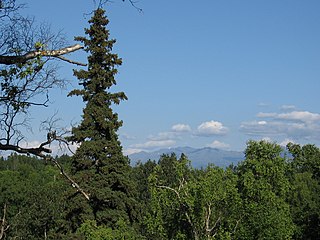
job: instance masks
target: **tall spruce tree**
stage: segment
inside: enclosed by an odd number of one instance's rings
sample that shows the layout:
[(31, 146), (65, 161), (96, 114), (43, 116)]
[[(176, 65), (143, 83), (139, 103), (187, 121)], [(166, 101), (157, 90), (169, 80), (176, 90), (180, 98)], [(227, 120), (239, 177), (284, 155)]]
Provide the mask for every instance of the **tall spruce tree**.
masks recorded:
[(74, 75), (79, 79), (79, 83), (84, 88), (74, 90), (69, 93), (70, 96), (81, 96), (86, 105), (83, 111), (82, 120), (80, 124), (72, 129), (72, 135), (69, 140), (80, 145), (72, 159), (72, 168), (75, 178), (90, 195), (89, 204), (85, 204), (85, 199), (75, 195), (73, 201), (74, 208), (67, 216), (73, 223), (73, 231), (78, 226), (87, 220), (94, 220), (98, 226), (103, 226), (115, 228), (118, 221), (124, 221), (129, 224), (135, 222), (135, 208), (134, 189), (129, 177), (130, 171), (129, 159), (123, 155), (121, 144), (118, 138), (117, 132), (122, 123), (118, 118), (117, 114), (113, 112), (112, 106), (127, 98), (124, 92), (120, 92), (112, 93), (110, 88), (116, 84), (115, 75), (118, 73), (116, 67), (122, 64), (121, 60), (117, 55), (112, 53), (113, 44), (116, 43), (114, 39), (109, 40), (109, 32), (106, 27), (109, 22), (105, 15), (105, 11), (99, 8), (94, 13), (93, 17), (89, 20), (90, 28), (85, 30), (87, 37), (76, 37), (76, 40), (82, 42), (85, 47), (85, 51), (89, 53), (88, 60), (88, 66), (87, 70), (75, 70)]

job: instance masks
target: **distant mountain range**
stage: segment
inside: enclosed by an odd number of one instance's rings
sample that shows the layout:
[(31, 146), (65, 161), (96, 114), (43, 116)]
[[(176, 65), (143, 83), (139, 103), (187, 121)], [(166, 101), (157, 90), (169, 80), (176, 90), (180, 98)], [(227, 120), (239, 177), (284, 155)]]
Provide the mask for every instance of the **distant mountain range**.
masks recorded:
[(138, 153), (131, 154), (129, 157), (133, 166), (139, 161), (144, 162), (148, 161), (149, 159), (157, 161), (160, 159), (161, 155), (175, 153), (179, 159), (183, 152), (188, 158), (191, 162), (192, 166), (196, 168), (207, 167), (208, 164), (213, 164), (220, 167), (226, 167), (232, 164), (237, 165), (238, 162), (244, 160), (244, 152), (222, 150), (214, 148), (207, 147), (203, 148), (181, 147), (176, 147), (178, 148), (163, 149), (152, 152), (147, 152), (143, 151)]

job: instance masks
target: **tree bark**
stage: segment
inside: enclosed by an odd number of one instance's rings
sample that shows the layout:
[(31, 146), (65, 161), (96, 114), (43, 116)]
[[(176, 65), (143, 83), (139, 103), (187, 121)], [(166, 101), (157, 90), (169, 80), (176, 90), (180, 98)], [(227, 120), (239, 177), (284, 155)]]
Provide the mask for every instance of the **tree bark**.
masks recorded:
[(51, 149), (45, 148), (42, 146), (41, 146), (37, 148), (23, 148), (16, 145), (5, 144), (1, 144), (0, 142), (0, 150), (8, 151), (14, 151), (18, 153), (27, 154), (32, 154), (40, 157), (44, 157), (45, 156), (43, 153), (43, 152), (47, 153), (51, 153), (52, 152)]
[(9, 225), (7, 225), (6, 218), (6, 210), (7, 206), (8, 205), (4, 204), (3, 213), (3, 218), (1, 220), (0, 236), (0, 239), (4, 239), (5, 235), (5, 232), (9, 229)]
[(33, 59), (39, 56), (48, 57), (54, 57), (75, 64), (85, 66), (87, 65), (85, 64), (67, 59), (61, 56), (75, 51), (76, 51), (83, 48), (84, 47), (78, 44), (77, 44), (70, 46), (56, 50), (41, 50), (31, 51), (26, 53), (22, 55), (14, 56), (6, 56), (0, 55), (0, 64), (10, 65), (12, 64), (21, 63), (25, 63), (29, 60)]

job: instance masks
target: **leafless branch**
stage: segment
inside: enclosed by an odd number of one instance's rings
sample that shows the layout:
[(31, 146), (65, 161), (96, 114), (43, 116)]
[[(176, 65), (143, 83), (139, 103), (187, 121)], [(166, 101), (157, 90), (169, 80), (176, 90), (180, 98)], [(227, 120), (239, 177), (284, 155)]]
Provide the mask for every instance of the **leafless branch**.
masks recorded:
[(41, 122), (39, 130), (47, 132), (47, 140), (58, 142), (60, 149), (64, 149), (62, 148), (65, 147), (69, 150), (70, 153), (74, 154), (74, 152), (70, 147), (70, 143), (66, 140), (65, 136), (69, 134), (70, 134), (71, 131), (66, 128), (68, 127), (60, 127), (58, 123), (61, 119), (57, 117), (58, 112), (55, 112), (52, 116)]
[(206, 227), (206, 232), (210, 232), (209, 227), (210, 223), (211, 211), (211, 203), (209, 203), (206, 215), (206, 223), (205, 221)]
[(233, 230), (232, 234), (234, 234), (235, 233), (238, 226), (242, 219), (242, 215), (236, 222), (236, 224)]
[(4, 204), (3, 211), (3, 216), (1, 220), (0, 221), (1, 221), (0, 232), (0, 240), (5, 238), (5, 232), (9, 229), (10, 225), (7, 224), (6, 219), (6, 214), (7, 206), (8, 205)]
[[(137, 7), (136, 3), (138, 3), (136, 2), (138, 1), (128, 0), (133, 7), (141, 13), (143, 12), (143, 9), (138, 7)], [(122, 1), (124, 2), (125, 0)]]
[[(136, 9), (138, 12), (143, 13), (143, 9), (138, 7), (137, 4), (138, 1), (128, 0), (127, 0), (130, 3), (132, 7)], [(102, 8), (106, 3), (111, 2), (113, 1), (111, 0), (99, 0), (97, 5), (97, 1), (95, 0), (94, 1), (94, 2), (97, 6), (98, 8)], [(124, 2), (126, 1), (126, 0), (121, 0)]]
[(174, 192), (178, 198), (179, 201), (181, 201), (180, 195), (178, 191), (173, 188), (166, 186), (161, 185), (156, 187), (161, 188), (169, 190)]
[(25, 54), (21, 55), (13, 56), (8, 56), (0, 55), (0, 64), (10, 65), (20, 63), (25, 63), (29, 60), (34, 59), (39, 56), (44, 57), (54, 57), (62, 59), (71, 63), (77, 64), (79, 65), (86, 66), (86, 64), (75, 62), (72, 61), (65, 58), (61, 58), (61, 56), (78, 50), (83, 48), (84, 47), (78, 44), (74, 45), (55, 50), (46, 50), (40, 51), (34, 50), (36, 51), (30, 51)]
[(16, 0), (1, 0), (0, 3), (0, 19), (7, 17), (7, 18), (11, 18), (11, 15), (17, 12), (20, 8), (24, 7), (24, 4), (18, 4), (17, 5)]
[(58, 161), (51, 157), (45, 160), (47, 160), (53, 163), (59, 169), (61, 174), (71, 183), (73, 187), (77, 189), (85, 198), (85, 199), (89, 201), (90, 199), (90, 194), (85, 191), (66, 173), (61, 165)]
[(49, 143), (45, 142), (38, 147), (32, 148), (27, 148), (21, 147), (17, 145), (5, 144), (0, 143), (0, 150), (9, 151), (14, 151), (18, 153), (25, 154), (30, 154), (44, 158), (45, 156), (44, 152), (45, 153), (52, 153), (52, 150), (48, 148), (43, 147)]
[[(210, 222), (212, 210), (211, 209), (211, 203), (209, 203), (206, 211), (206, 220), (205, 224), (206, 226), (206, 233), (209, 237), (211, 234), (211, 233), (216, 227), (221, 220), (221, 216), (219, 216), (211, 228), (210, 226)], [(214, 236), (216, 234), (215, 232)]]
[(87, 64), (72, 60), (66, 58), (62, 56), (57, 56), (55, 57), (61, 60), (65, 61), (69, 63), (81, 66), (87, 66)]
[[(49, 98), (48, 93), (49, 89), (56, 87), (63, 87), (66, 81), (59, 79), (56, 75), (57, 67), (53, 65), (46, 63), (44, 67), (41, 67), (41, 70), (26, 75), (26, 73), (22, 79), (19, 74), (24, 74), (25, 70), (18, 68), (13, 68), (15, 74), (7, 74), (3, 75), (3, 81), (1, 82), (0, 97), (0, 142), (4, 145), (17, 145), (18, 141), (23, 139), (20, 129), (24, 130), (27, 128), (31, 129), (28, 121), (29, 117), (28, 112), (30, 106), (41, 106), (48, 107)], [(10, 68), (4, 71), (11, 72)], [(37, 64), (33, 65), (37, 67)]]

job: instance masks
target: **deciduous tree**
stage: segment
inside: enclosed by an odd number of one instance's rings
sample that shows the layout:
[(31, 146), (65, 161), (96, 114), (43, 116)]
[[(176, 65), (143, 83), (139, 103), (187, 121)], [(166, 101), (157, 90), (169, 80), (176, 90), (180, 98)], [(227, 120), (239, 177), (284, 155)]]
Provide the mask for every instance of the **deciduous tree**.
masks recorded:
[(287, 147), (291, 155), (289, 163), (289, 171), (288, 175), (290, 180), (291, 186), (289, 197), (290, 208), (294, 222), (296, 226), (295, 230), (294, 239), (320, 239), (320, 159), (320, 150), (316, 146), (309, 144), (302, 146), (290, 143)]
[[(153, 174), (149, 176), (151, 193), (150, 209), (147, 215), (145, 223), (149, 239), (230, 239), (234, 237), (241, 220), (241, 201), (240, 196), (237, 190), (237, 176), (229, 169), (225, 170), (221, 168), (213, 166), (209, 166), (203, 170), (195, 170), (191, 168), (189, 161), (184, 154), (177, 160), (175, 155), (169, 156), (162, 156)], [(170, 167), (160, 164), (166, 162)]]
[(244, 161), (240, 163), (237, 169), (239, 177), (239, 189), (243, 203), (244, 212), (242, 224), (240, 226), (240, 230), (237, 235), (237, 239), (289, 239), (292, 237), (294, 226), (291, 218), (289, 205), (286, 200), (289, 189), (289, 182), (286, 175), (286, 162), (285, 158), (281, 156), (282, 150), (280, 146), (276, 144), (264, 141), (254, 142), (256, 141), (249, 141), (245, 153), (246, 157)]

